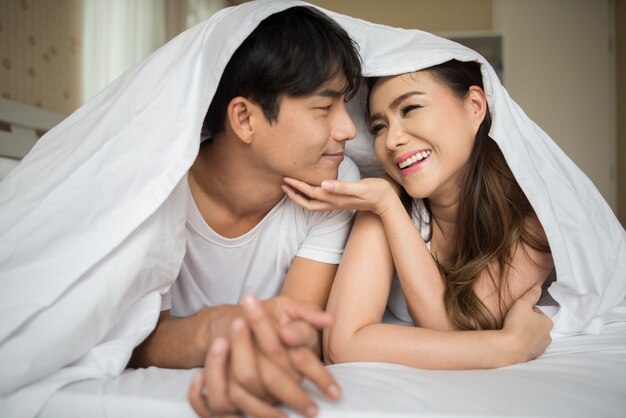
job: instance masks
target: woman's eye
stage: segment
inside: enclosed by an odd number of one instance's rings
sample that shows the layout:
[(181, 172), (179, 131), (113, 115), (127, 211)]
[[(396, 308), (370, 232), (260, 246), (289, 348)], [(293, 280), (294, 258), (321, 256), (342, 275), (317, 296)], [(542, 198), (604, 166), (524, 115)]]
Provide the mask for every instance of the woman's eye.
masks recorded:
[(327, 106), (322, 106), (316, 107), (316, 109), (326, 111), (330, 111), (332, 107), (332, 104)]
[(423, 107), (422, 105), (418, 105), (412, 104), (401, 108), (401, 115), (404, 116), (413, 110), (418, 109)]
[(369, 131), (372, 136), (377, 136), (380, 131), (385, 127), (383, 124), (377, 124), (369, 127)]

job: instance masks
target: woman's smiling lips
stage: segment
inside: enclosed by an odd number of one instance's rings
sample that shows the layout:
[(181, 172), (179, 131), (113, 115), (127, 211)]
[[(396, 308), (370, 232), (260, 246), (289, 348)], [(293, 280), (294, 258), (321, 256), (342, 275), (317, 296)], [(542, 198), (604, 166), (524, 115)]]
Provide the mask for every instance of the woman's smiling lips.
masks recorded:
[(431, 155), (432, 151), (428, 149), (424, 150), (413, 151), (406, 153), (400, 157), (396, 158), (394, 161), (400, 170), (402, 174), (407, 175), (412, 173), (418, 170), (425, 164), (425, 160)]

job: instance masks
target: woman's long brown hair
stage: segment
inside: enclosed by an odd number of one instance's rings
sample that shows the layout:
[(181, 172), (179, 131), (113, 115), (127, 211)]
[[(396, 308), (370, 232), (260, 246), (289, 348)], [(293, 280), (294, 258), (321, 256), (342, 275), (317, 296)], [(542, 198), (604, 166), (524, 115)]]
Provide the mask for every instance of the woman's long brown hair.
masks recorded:
[[(551, 252), (547, 241), (539, 237), (530, 225), (535, 225), (536, 214), (512, 173), (499, 147), (488, 135), (491, 125), (491, 117), (488, 108), (485, 117), (477, 133), (474, 145), (461, 180), (458, 212), (455, 226), (453, 252), (444, 260), (437, 261), (446, 281), (444, 299), (448, 315), (459, 329), (498, 329), (503, 325), (485, 306), (475, 294), (474, 289), (477, 279), (486, 270), (499, 292), (499, 305), (502, 318), (504, 313), (504, 294), (508, 289), (505, 278), (516, 249), (521, 242), (541, 252)], [(457, 97), (465, 98), (472, 84), (484, 88), (479, 63), (453, 60), (428, 69), (435, 77), (446, 84)]]
[[(530, 225), (538, 218), (512, 173), (499, 147), (488, 135), (491, 125), (491, 118), (488, 108), (485, 117), (476, 135), (475, 142), (461, 179), (458, 211), (455, 225), (453, 251), (443, 259), (436, 260), (446, 283), (444, 298), (448, 316), (459, 329), (499, 329), (503, 324), (486, 307), (474, 292), (475, 284), (482, 273), (487, 271), (499, 293), (499, 305), (501, 316), (505, 313), (504, 295), (508, 290), (505, 278), (516, 248), (521, 242), (541, 252), (551, 252), (547, 241), (539, 236)], [(483, 86), (480, 64), (476, 62), (462, 62), (453, 60), (427, 69), (437, 79), (447, 85), (458, 98), (464, 99), (468, 93), (470, 86)], [(424, 200), (425, 206), (429, 211), (428, 200)]]

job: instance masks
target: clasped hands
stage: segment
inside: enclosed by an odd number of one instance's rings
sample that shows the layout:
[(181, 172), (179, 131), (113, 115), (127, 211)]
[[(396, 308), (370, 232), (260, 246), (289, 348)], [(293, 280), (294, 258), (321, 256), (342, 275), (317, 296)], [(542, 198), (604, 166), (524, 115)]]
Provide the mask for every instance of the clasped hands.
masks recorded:
[(314, 384), (332, 401), (340, 397), (340, 387), (319, 359), (319, 335), (318, 329), (332, 326), (332, 317), (314, 306), (301, 303), (283, 296), (261, 302), (249, 295), (243, 298), (243, 316), (232, 321), (229, 338), (219, 337), (212, 342), (206, 356), (204, 369), (196, 375), (189, 389), (188, 395), (192, 408), (200, 417), (219, 416), (237, 416), (241, 412), (254, 417), (268, 417), (287, 416), (275, 404), (282, 403), (305, 416), (316, 416), (318, 408), (310, 396), (301, 386), (302, 379), (307, 378)]

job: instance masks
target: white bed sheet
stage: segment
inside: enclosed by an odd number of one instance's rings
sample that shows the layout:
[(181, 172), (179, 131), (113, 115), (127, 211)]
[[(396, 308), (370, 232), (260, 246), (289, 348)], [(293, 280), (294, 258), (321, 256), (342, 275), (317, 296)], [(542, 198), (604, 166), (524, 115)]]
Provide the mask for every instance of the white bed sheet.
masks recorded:
[[(391, 364), (375, 363), (351, 363), (329, 366), (343, 388), (343, 396), (340, 402), (329, 402), (317, 395), (321, 417), (352, 417), (375, 416), (396, 417), (411, 416), (440, 417), (626, 417), (626, 323), (608, 325), (603, 335), (582, 335), (556, 339), (543, 356), (531, 362), (493, 370), (449, 371), (420, 370)], [(194, 371), (149, 368), (127, 371), (117, 378), (105, 380), (90, 380), (72, 384), (52, 396), (39, 416), (43, 418), (56, 417), (195, 417), (186, 399), (186, 392)]]

